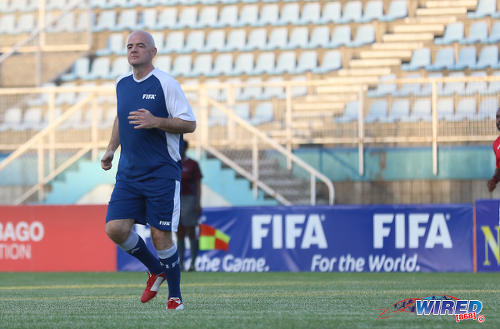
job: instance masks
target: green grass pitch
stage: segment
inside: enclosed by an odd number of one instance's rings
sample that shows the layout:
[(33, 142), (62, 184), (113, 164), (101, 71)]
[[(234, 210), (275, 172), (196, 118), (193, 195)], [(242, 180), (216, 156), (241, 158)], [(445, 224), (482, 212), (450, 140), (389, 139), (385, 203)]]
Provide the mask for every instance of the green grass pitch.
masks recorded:
[[(182, 273), (182, 288), (186, 309), (182, 311), (166, 311), (167, 285), (163, 285), (157, 297), (148, 303), (142, 304), (139, 299), (145, 285), (145, 273), (0, 273), (0, 328), (246, 328), (446, 328), (500, 328), (500, 273), (442, 273), (332, 273)], [(424, 297), (428, 295), (450, 295), (464, 299), (477, 299), (483, 301), (484, 324), (473, 320), (456, 323), (453, 316), (419, 316), (408, 313), (396, 314), (388, 319), (376, 319), (381, 311), (396, 302), (411, 297)]]

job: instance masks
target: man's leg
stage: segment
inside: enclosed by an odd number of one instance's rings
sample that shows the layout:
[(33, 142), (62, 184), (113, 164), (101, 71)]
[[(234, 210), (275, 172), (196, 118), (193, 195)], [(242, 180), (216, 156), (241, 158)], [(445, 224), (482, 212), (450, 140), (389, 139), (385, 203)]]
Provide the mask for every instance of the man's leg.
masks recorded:
[(110, 220), (106, 224), (106, 233), (112, 240), (126, 252), (141, 261), (148, 269), (150, 273), (146, 288), (141, 297), (141, 302), (145, 303), (155, 297), (161, 284), (166, 278), (159, 260), (153, 255), (147, 247), (144, 241), (132, 228), (135, 222), (133, 219)]
[(184, 269), (184, 264), (185, 244), (185, 230), (183, 225), (179, 225), (177, 233), (177, 246), (181, 271), (185, 270)]
[(198, 240), (196, 236), (196, 233), (195, 226), (190, 226), (187, 231), (187, 234), (190, 241), (191, 265), (190, 263), (189, 271), (194, 271), (195, 269), (195, 264), (199, 248)]
[(180, 303), (182, 303), (182, 298), (180, 288), (180, 276), (181, 272), (179, 264), (179, 256), (177, 250), (177, 246), (173, 243), (171, 231), (164, 231), (151, 227), (151, 233), (152, 239), (161, 263), (163, 266), (167, 279), (169, 291), (169, 309), (170, 307), (170, 298), (178, 298)]

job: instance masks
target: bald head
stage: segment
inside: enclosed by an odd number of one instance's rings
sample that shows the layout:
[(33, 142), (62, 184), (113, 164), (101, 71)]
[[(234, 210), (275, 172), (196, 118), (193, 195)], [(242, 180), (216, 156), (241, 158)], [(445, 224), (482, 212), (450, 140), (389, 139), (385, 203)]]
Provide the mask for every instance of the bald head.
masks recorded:
[(151, 34), (145, 31), (141, 31), (135, 31), (130, 34), (128, 38), (128, 40), (129, 42), (131, 38), (135, 37), (139, 38), (145, 42), (149, 46), (152, 48), (155, 48), (155, 43), (153, 38)]
[(154, 68), (152, 64), (152, 59), (156, 56), (157, 50), (155, 46), (153, 37), (148, 32), (142, 31), (135, 31), (129, 35), (127, 42), (127, 50), (128, 60), (129, 64), (133, 67), (135, 76), (138, 77), (142, 76), (141, 72), (148, 73)]

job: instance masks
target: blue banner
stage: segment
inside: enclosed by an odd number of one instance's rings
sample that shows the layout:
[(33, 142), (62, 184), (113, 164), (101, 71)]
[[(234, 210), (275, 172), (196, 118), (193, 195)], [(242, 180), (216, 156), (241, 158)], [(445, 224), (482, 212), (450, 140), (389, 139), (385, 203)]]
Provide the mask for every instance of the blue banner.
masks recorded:
[(476, 236), (476, 257), (477, 271), (485, 271), (489, 272), (494, 271), (500, 271), (500, 214), (499, 210), (500, 206), (500, 200), (479, 200), (475, 202), (476, 214), (475, 218)]
[[(428, 272), (434, 271), (449, 272), (471, 272), (473, 268), (472, 257), (472, 205), (433, 205), (363, 206), (299, 206), (211, 208), (203, 210), (200, 245), (212, 250), (200, 250), (195, 267), (199, 271), (250, 272), (279, 271), (334, 272)], [(138, 270), (132, 263), (138, 263), (132, 258), (119, 250), (118, 270)]]

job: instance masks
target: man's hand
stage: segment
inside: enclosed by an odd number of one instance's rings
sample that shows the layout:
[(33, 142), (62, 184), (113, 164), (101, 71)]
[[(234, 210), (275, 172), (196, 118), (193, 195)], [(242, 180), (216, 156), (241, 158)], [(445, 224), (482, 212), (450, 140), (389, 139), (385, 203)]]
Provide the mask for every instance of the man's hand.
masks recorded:
[(112, 161), (114, 156), (114, 151), (106, 151), (101, 160), (101, 165), (102, 169), (107, 170), (111, 169), (112, 165)]
[(494, 178), (490, 178), (492, 179), (488, 180), (487, 184), (489, 192), (493, 192), (493, 191), (496, 187), (497, 183), (495, 179)]
[(147, 110), (142, 108), (143, 109), (139, 109), (136, 111), (131, 111), (129, 114), (128, 118), (129, 122), (131, 125), (135, 125), (134, 129), (147, 129), (156, 128), (157, 126), (157, 121), (155, 116), (151, 114), (151, 112)]

